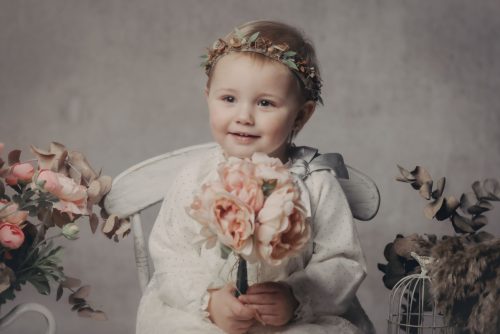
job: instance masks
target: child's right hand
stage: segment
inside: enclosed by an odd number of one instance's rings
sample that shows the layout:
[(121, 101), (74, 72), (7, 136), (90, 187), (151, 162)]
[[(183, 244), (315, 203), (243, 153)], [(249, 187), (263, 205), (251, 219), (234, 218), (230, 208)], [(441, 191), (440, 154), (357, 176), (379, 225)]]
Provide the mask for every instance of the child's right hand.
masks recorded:
[(246, 333), (255, 322), (255, 310), (246, 306), (234, 296), (235, 287), (231, 284), (228, 284), (221, 289), (212, 291), (208, 308), (211, 321), (227, 333), (232, 334), (241, 334)]

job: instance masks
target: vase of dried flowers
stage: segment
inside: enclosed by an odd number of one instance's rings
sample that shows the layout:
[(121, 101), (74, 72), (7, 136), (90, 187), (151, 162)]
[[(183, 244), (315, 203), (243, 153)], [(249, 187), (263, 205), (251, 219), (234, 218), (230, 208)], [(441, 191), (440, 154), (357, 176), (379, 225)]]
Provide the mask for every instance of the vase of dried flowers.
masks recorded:
[[(408, 236), (397, 235), (395, 241), (385, 246), (384, 256), (389, 263), (377, 265), (384, 274), (383, 280), (385, 286), (391, 289), (402, 279), (410, 275), (421, 273), (422, 266), (411, 256), (412, 252), (426, 256), (430, 256), (435, 259), (428, 267), (428, 276), (431, 283), (428, 290), (429, 297), (436, 306), (436, 311), (443, 315), (446, 322), (454, 327), (455, 333), (500, 333), (500, 305), (496, 302), (500, 296), (500, 238), (479, 230), (489, 223), (485, 213), (493, 208), (491, 202), (500, 201), (500, 183), (492, 178), (473, 182), (471, 191), (465, 192), (458, 197), (444, 196), (445, 178), (440, 178), (435, 187), (430, 174), (425, 168), (417, 166), (412, 172), (398, 166), (401, 174), (396, 180), (411, 184), (428, 203), (424, 209), (424, 215), (429, 219), (440, 221), (449, 220), (453, 227), (455, 234), (440, 237), (430, 234), (422, 236), (415, 234)], [(408, 320), (413, 321), (412, 328), (416, 328), (422, 324), (417, 316)], [(407, 308), (404, 312), (411, 312)]]

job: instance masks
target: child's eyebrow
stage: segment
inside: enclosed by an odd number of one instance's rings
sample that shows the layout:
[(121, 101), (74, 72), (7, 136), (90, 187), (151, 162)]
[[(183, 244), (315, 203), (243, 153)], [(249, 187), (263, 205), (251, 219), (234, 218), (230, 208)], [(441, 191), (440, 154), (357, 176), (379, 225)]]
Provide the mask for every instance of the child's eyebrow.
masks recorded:
[(238, 91), (235, 89), (231, 88), (227, 88), (221, 87), (223, 88), (219, 88), (215, 90), (215, 93), (226, 92), (231, 93), (235, 93)]

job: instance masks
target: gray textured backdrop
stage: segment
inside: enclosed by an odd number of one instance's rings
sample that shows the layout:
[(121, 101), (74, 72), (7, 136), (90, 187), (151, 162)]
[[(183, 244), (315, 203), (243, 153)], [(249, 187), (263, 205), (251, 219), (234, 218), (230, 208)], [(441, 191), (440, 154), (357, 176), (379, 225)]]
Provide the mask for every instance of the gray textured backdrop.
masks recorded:
[[(379, 214), (373, 222), (357, 224), (369, 265), (369, 274), (358, 294), (380, 333), (385, 332), (388, 292), (383, 286), (376, 264), (382, 261), (383, 247), (398, 233), (453, 233), (450, 224), (429, 222), (422, 215), (423, 201), (408, 186), (394, 181), (397, 162), (411, 169), (416, 164), (426, 165), (435, 177), (448, 176), (448, 194), (461, 194), (476, 179), (489, 176), (500, 177), (500, 1), (432, 0), (326, 1), (286, 0), (272, 1), (89, 1), (48, 0), (44, 1), (0, 0), (0, 140), (6, 143), (7, 149), (22, 148), (27, 158), (29, 143), (44, 147), (54, 139), (73, 149), (85, 152), (94, 166), (113, 176), (133, 164), (166, 151), (210, 140), (203, 90), (205, 77), (198, 65), (204, 47), (239, 23), (263, 18), (280, 20), (303, 28), (316, 45), (323, 72), (325, 107), (319, 109), (296, 142), (318, 147), (323, 151), (342, 151), (347, 162), (371, 175), (379, 186), (383, 200)], [(67, 272), (94, 286), (90, 300), (109, 314), (109, 322), (95, 322), (79, 318), (70, 311), (66, 301), (54, 302), (55, 296), (43, 297), (27, 287), (16, 301), (40, 301), (55, 311), (59, 333), (134, 333), (136, 310), (140, 296), (133, 261), (131, 238), (116, 244), (99, 235), (92, 238), (85, 225), (81, 239), (68, 246), (63, 260)], [(6, 333), (35, 333), (43, 323), (37, 316), (27, 315)], [(491, 213), (489, 231), (500, 235), (500, 214)], [(2, 305), (2, 314), (14, 304)]]

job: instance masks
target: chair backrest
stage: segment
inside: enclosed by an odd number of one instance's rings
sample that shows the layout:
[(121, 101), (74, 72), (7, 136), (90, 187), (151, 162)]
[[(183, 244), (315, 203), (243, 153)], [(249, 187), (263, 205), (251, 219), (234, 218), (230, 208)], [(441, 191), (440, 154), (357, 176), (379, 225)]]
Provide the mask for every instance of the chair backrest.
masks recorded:
[[(105, 207), (107, 211), (116, 214), (121, 218), (131, 217), (132, 225), (132, 230), (134, 241), (135, 254), (141, 290), (144, 291), (150, 277), (147, 246), (144, 237), (140, 214), (142, 210), (162, 201), (167, 189), (182, 166), (193, 157), (208, 149), (215, 147), (216, 143), (208, 143), (184, 148), (149, 159), (131, 167), (120, 174), (114, 179), (111, 190), (105, 198)], [(345, 193), (354, 217), (362, 221), (368, 221), (377, 214), (380, 203), (380, 196), (376, 184), (367, 176), (346, 164), (349, 174), (349, 179), (338, 179)]]

